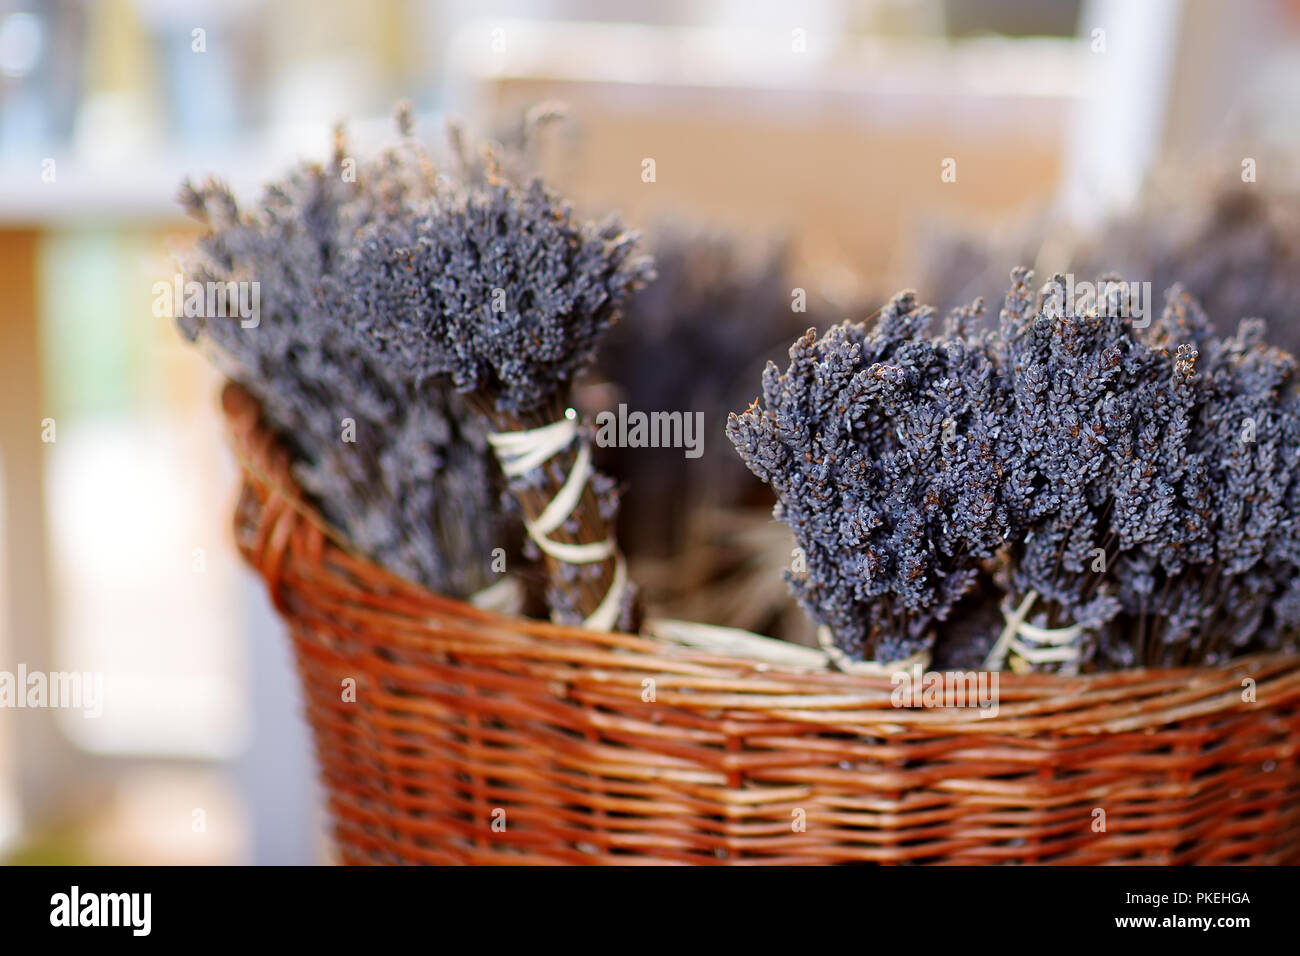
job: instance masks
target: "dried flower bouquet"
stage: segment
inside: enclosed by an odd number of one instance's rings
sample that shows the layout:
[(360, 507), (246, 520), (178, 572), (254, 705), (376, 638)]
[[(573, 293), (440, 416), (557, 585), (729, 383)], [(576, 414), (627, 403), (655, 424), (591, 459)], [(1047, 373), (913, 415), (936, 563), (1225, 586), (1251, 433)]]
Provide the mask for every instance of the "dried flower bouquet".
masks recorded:
[(1244, 321), (1234, 337), (1216, 338), (1196, 303), (1178, 287), (1169, 290), (1164, 311), (1149, 330), (1129, 315), (1125, 284), (1102, 279), (1104, 294), (1087, 313), (1076, 315), (1060, 293), (1063, 276), (1034, 293), (1027, 270), (1014, 271), (997, 331), (971, 334), (979, 305), (953, 312), (942, 335), (927, 336), (932, 313), (907, 292), (893, 299), (872, 329), (854, 322), (796, 341), (787, 372), (768, 366), (761, 400), (729, 421), (728, 433), (744, 460), (778, 494), (777, 516), (789, 524), (806, 556), (806, 571), (790, 571), (791, 589), (847, 655), (859, 660), (893, 662), (931, 650), (944, 633), (939, 626), (985, 573), (997, 573), (1007, 625), (985, 665), (1040, 669), (1115, 668), (1216, 662), (1247, 650), (1293, 647), (1300, 618), (1300, 413), (1294, 357), (1263, 344), (1261, 323)]

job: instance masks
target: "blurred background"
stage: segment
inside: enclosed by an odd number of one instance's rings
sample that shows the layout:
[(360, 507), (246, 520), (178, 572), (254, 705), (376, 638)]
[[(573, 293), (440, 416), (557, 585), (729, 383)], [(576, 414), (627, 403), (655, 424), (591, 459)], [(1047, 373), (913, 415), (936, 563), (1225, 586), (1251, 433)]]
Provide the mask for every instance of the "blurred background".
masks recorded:
[[(1235, 177), (1250, 157), (1262, 178), (1279, 174), (1300, 143), (1300, 1), (1142, 0), (449, 0), (281, 0), (0, 0), (0, 672), (97, 672), (104, 677), (104, 713), (0, 706), (0, 860), (11, 862), (310, 863), (330, 860), (288, 646), (257, 580), (239, 564), (228, 530), (237, 479), (216, 412), (217, 375), (152, 309), (154, 283), (174, 276), (176, 254), (193, 236), (174, 200), (184, 175), (220, 172), (242, 197), (299, 156), (327, 156), (332, 123), (348, 118), (355, 142), (382, 141), (395, 100), (409, 98), (429, 136), (453, 113), (484, 134), (502, 129), (539, 100), (564, 101), (575, 119), (542, 156), (558, 184), (587, 209), (618, 208), (634, 226), (667, 216), (751, 236), (787, 238), (796, 281), (843, 302), (920, 284), (929, 234), (957, 229), (1011, 236), (1043, 212), (1085, 228), (1126, 207), (1165, 163), (1218, 167)], [(655, 182), (642, 181), (643, 159), (655, 159)]]

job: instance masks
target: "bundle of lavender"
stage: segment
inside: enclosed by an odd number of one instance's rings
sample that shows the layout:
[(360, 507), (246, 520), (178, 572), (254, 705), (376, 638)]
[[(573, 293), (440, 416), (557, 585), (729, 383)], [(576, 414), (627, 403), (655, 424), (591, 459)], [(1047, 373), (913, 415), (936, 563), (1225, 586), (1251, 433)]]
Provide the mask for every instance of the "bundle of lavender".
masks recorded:
[(932, 313), (906, 292), (889, 305), (874, 328), (847, 322), (818, 339), (811, 333), (792, 347), (790, 369), (765, 372), (763, 399), (729, 421), (728, 434), (746, 462), (779, 496), (777, 515), (789, 523), (806, 555), (806, 569), (789, 573), (794, 592), (845, 654), (886, 664), (931, 653), (961, 658), (945, 641), (981, 639), (943, 625), (959, 602), (997, 601), (1003, 624), (985, 666), (1072, 671), (1215, 662), (1256, 649), (1294, 648), (1300, 621), (1300, 415), (1295, 359), (1263, 344), (1261, 323), (1247, 322), (1231, 338), (1216, 338), (1190, 295), (1173, 287), (1160, 320), (1144, 331), (1123, 284), (1103, 282), (1095, 305), (1077, 316), (1063, 295), (1062, 276), (1034, 294), (1027, 270), (1016, 270), (997, 331), (971, 335), (979, 307), (955, 311), (941, 337), (926, 336)]
[[(1134, 208), (1109, 218), (1100, 228), (1084, 234), (1042, 214), (1025, 227), (998, 238), (933, 226), (918, 246), (916, 272), (927, 295), (942, 307), (951, 307), (999, 291), (1009, 268), (1016, 263), (1036, 260), (1047, 249), (1064, 270), (1084, 278), (1111, 272), (1146, 279), (1159, 291), (1178, 284), (1196, 297), (1218, 333), (1229, 337), (1243, 317), (1266, 319), (1270, 341), (1294, 353), (1300, 352), (1300, 328), (1293, 319), (1300, 311), (1300, 193), (1291, 188), (1195, 176), (1184, 172), (1156, 178)], [(1188, 203), (1188, 195), (1209, 194), (1205, 202)]]
[(772, 350), (800, 332), (811, 316), (792, 312), (790, 266), (786, 249), (778, 244), (752, 248), (723, 233), (698, 231), (666, 223), (649, 234), (657, 278), (628, 301), (628, 320), (613, 329), (602, 344), (585, 390), (587, 402), (606, 411), (622, 406), (632, 412), (678, 411), (686, 425), (677, 444), (664, 439), (677, 436), (648, 435), (647, 444), (616, 443), (598, 450), (598, 459), (619, 481), (638, 483), (635, 499), (620, 515), (620, 538), (632, 553), (677, 558), (687, 543), (686, 513), (692, 509), (741, 505), (754, 488), (744, 468), (716, 437), (720, 436), (727, 415)]
[(941, 339), (926, 338), (934, 314), (905, 292), (889, 303), (870, 332), (863, 324), (845, 322), (818, 338), (812, 329), (790, 348), (790, 368), (782, 374), (770, 362), (763, 376), (763, 402), (728, 420), (727, 433), (744, 461), (779, 496), (774, 515), (789, 524), (803, 553), (798, 568), (786, 575), (797, 598), (832, 635), (835, 644), (853, 659), (892, 663), (930, 652), (938, 625), (976, 582), (981, 562), (993, 558), (1012, 529), (1003, 495), (1003, 470), (1012, 453), (1012, 437), (1003, 429), (1011, 399), (995, 368), (995, 355), (967, 332), (968, 312), (953, 313)]
[[(618, 504), (611, 484), (592, 469), (586, 435), (568, 404), (568, 390), (605, 329), (618, 317), (624, 297), (652, 275), (647, 261), (632, 254), (635, 237), (612, 220), (600, 225), (580, 221), (537, 180), (517, 184), (490, 157), (478, 164), (461, 154), (455, 176), (439, 175), (402, 120), (403, 142), (347, 180), (342, 149), (329, 173), (312, 169), (269, 191), (262, 216), (241, 220), (224, 190), (188, 191), (189, 204), (215, 225), (205, 242), (206, 274), (280, 283), (262, 291), (269, 310), (266, 334), (249, 343), (243, 329), (208, 321), (189, 332), (214, 338), (234, 360), (230, 371), (262, 399), (274, 424), (311, 470), (347, 476), (347, 487), (315, 483), (322, 507), (360, 547), (384, 535), (427, 537), (433, 557), (420, 580), (443, 593), (464, 595), (474, 588), (453, 575), (466, 572), (481, 584), (498, 546), (497, 470), (483, 449), (491, 447), (531, 542), (547, 567), (547, 598), (554, 620), (603, 628), (634, 625), (635, 599), (610, 528)], [(337, 413), (360, 405), (375, 396), (364, 408), (376, 442), (363, 456), (338, 448)], [(430, 511), (406, 521), (407, 499), (388, 492), (409, 487)], [(454, 522), (467, 526), (475, 537), (456, 542), (441, 535)], [(391, 567), (392, 555), (372, 546), (369, 554)], [(211, 218), (212, 198), (219, 198), (223, 216)]]
[(295, 478), (327, 519), (359, 550), (392, 571), (442, 593), (468, 597), (493, 580), (488, 554), (512, 542), (498, 504), (501, 487), (482, 429), (465, 412), (462, 402), (449, 389), (416, 390), (391, 373), (383, 359), (356, 343), (336, 317), (314, 305), (319, 283), (341, 266), (358, 228), (391, 215), (432, 187), (422, 153), (408, 146), (389, 150), (351, 175), (346, 144), (340, 132), (330, 164), (304, 163), (267, 188), (256, 209), (242, 213), (228, 188), (216, 181), (182, 187), (182, 204), (206, 229), (186, 270), (188, 279), (202, 283), (258, 283), (260, 311), (253, 321), (195, 310), (176, 317), (186, 338), (205, 343), (213, 360), (260, 401), (263, 414), (293, 455)]
[(1297, 403), (1295, 359), (1262, 343), (1263, 324), (1247, 320), (1231, 338), (1214, 337), (1198, 304), (1176, 285), (1167, 293), (1164, 311), (1148, 330), (1138, 329), (1126, 284), (1116, 282), (1086, 315), (1072, 316), (1060, 295), (1062, 276), (1035, 297), (1025, 272), (1017, 271), (1002, 314), (999, 363), (1012, 386), (1020, 452), (1012, 467), (1013, 509), (1026, 533), (1013, 541), (1008, 560), (1011, 598), (1026, 612), (1038, 601), (1037, 626), (1075, 632), (1069, 645), (1038, 646), (1031, 640), (1012, 645), (1025, 663), (1111, 668), (1215, 662), (1254, 647), (1274, 649), (1294, 640), (1299, 503), (1300, 407)]
[(1300, 191), (1223, 179), (1210, 185), (1205, 202), (1187, 203), (1186, 196), (1204, 189), (1204, 183), (1186, 183), (1176, 176), (1168, 189), (1150, 197), (1127, 215), (1117, 217), (1096, 234), (1083, 237), (1071, 254), (1071, 269), (1081, 276), (1117, 272), (1149, 280), (1157, 290), (1179, 284), (1197, 298), (1215, 330), (1230, 336), (1242, 318), (1259, 318), (1267, 321), (1269, 341), (1294, 353), (1300, 352), (1300, 328), (1294, 318), (1300, 314)]
[(613, 218), (600, 225), (582, 222), (536, 179), (522, 186), (492, 168), (482, 182), (448, 182), (403, 215), (361, 228), (338, 271), (321, 281), (320, 308), (396, 379), (418, 393), (450, 384), (484, 424), (534, 546), (548, 569), (547, 601), (554, 621), (603, 628), (636, 626), (636, 601), (611, 529), (618, 505), (614, 484), (592, 468), (589, 440), (569, 402), (576, 374), (589, 363), (600, 336), (619, 316), (624, 298), (652, 276), (648, 260), (632, 255), (635, 238)]
[[(792, 544), (787, 531), (771, 524), (771, 491), (754, 481), (722, 436), (727, 416), (744, 398), (767, 358), (810, 324), (822, 327), (834, 322), (831, 302), (795, 264), (789, 244), (775, 239), (752, 240), (671, 220), (659, 222), (646, 233), (658, 277), (628, 302), (627, 320), (610, 330), (578, 395), (582, 406), (601, 420), (649, 420), (649, 429), (625, 442), (598, 443), (596, 459), (611, 476), (633, 490), (620, 511), (618, 533), (648, 603), (659, 615), (707, 622), (808, 642), (807, 618), (793, 605), (774, 570), (789, 562)], [(684, 424), (678, 433), (668, 422)]]

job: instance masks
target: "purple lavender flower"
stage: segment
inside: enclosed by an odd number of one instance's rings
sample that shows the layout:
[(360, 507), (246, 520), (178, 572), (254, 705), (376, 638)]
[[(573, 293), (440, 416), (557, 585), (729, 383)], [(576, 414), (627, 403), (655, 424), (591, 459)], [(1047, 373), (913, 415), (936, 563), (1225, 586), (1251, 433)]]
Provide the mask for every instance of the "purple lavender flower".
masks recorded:
[(831, 629), (838, 646), (859, 659), (898, 660), (932, 644), (935, 627), (976, 582), (981, 561), (993, 557), (1011, 528), (1001, 478), (1007, 466), (1003, 427), (1010, 398), (998, 378), (991, 353), (961, 332), (970, 312), (955, 313), (943, 338), (926, 338), (933, 311), (918, 306), (911, 292), (891, 300), (870, 332), (863, 324), (843, 323), (819, 338), (812, 330), (790, 348), (790, 367), (783, 373), (770, 363), (764, 375), (762, 400), (728, 421), (728, 435), (745, 462), (779, 497), (775, 515), (789, 524), (806, 556), (806, 571), (787, 574), (794, 592), (812, 615)]

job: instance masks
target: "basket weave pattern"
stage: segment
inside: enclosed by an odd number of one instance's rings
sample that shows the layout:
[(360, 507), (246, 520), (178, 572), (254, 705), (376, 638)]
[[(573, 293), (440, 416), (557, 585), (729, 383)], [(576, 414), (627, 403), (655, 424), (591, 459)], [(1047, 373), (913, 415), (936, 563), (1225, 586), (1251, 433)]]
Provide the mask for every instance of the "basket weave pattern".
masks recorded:
[[(1274, 656), (1246, 659), (1225, 667), (1073, 677), (1001, 674), (999, 712), (983, 720), (975, 709), (897, 709), (890, 679), (825, 672), (800, 672), (618, 633), (599, 633), (506, 617), (432, 594), (347, 553), (296, 496), (287, 458), (255, 420), (231, 413), (232, 437), (246, 474), (235, 523), (239, 550), (263, 578), (290, 630), (341, 857), (348, 863), (523, 864), (1112, 863), (1279, 863), (1300, 861), (1300, 659)], [(1255, 702), (1242, 701), (1246, 677), (1253, 678)]]

